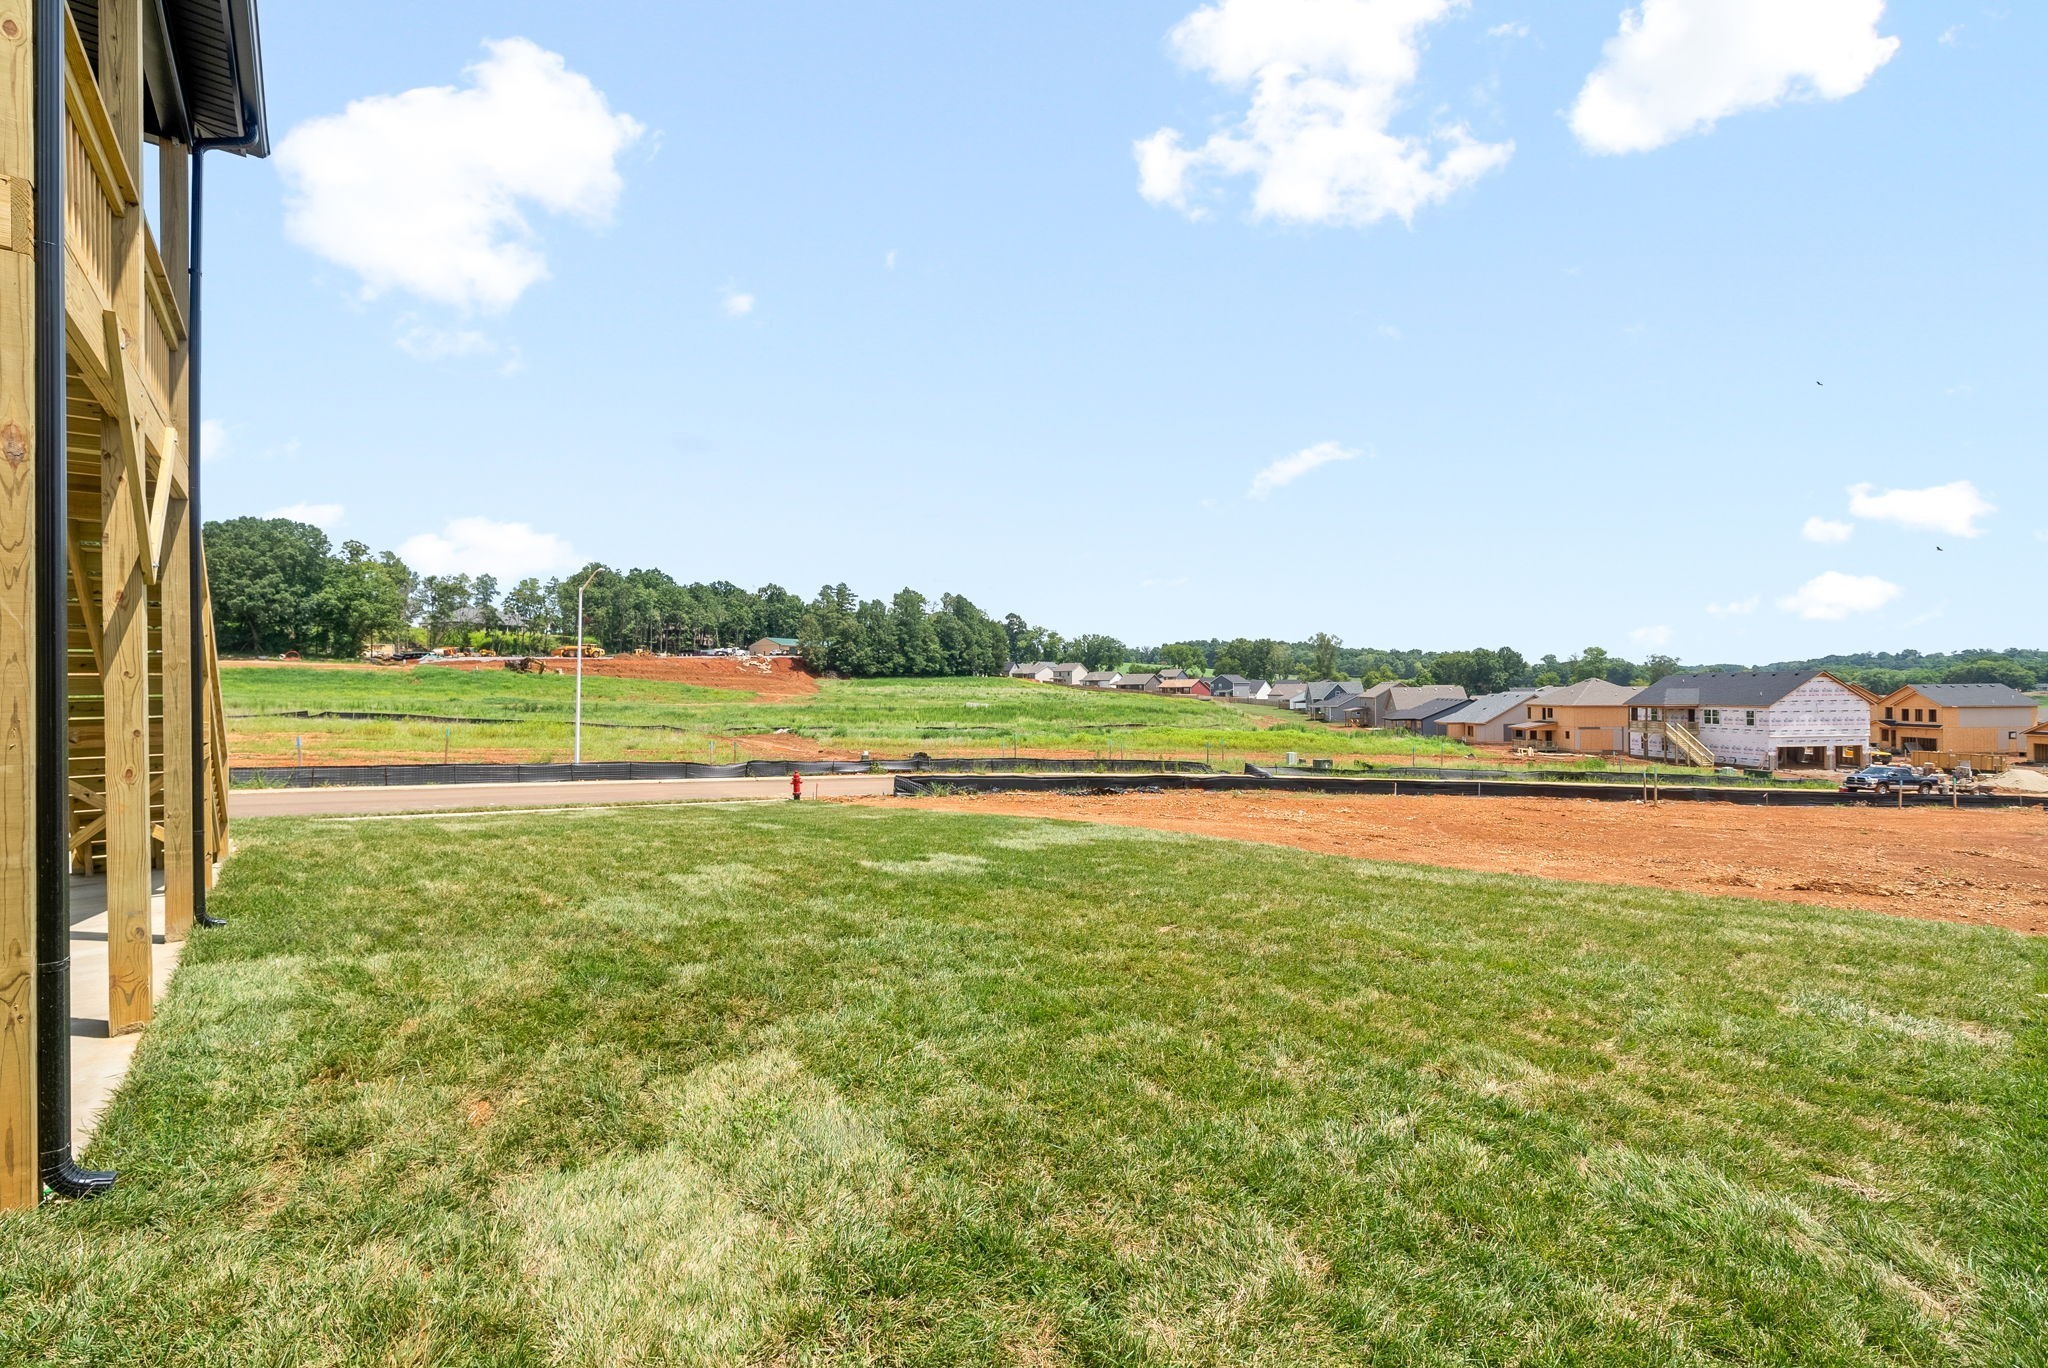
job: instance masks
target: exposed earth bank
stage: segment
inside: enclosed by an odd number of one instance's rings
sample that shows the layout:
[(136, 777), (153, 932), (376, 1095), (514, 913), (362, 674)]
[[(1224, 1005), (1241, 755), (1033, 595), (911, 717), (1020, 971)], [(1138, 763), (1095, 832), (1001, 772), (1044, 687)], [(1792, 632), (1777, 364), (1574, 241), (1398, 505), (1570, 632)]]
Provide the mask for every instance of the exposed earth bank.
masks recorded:
[(1766, 808), (1695, 802), (1653, 804), (1561, 799), (1318, 795), (1188, 792), (1087, 797), (1046, 794), (1001, 794), (864, 801), (937, 809), (1109, 823), (1285, 845), (1316, 852), (1395, 862), (1816, 904), (2048, 934), (2048, 809), (1955, 811), (1947, 808)]

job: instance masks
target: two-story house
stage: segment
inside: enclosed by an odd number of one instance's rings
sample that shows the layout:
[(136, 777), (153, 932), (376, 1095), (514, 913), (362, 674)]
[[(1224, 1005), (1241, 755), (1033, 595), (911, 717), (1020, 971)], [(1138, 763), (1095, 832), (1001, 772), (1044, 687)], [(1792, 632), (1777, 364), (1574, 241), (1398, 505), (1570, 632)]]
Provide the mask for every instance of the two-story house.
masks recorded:
[(1582, 753), (1615, 753), (1625, 750), (1629, 704), (1638, 690), (1602, 679), (1588, 679), (1571, 684), (1542, 688), (1524, 705), (1522, 718), (1510, 726), (1508, 739), (1515, 744)]
[(1872, 725), (1872, 742), (1887, 751), (1908, 753), (1918, 751), (1976, 754), (2026, 755), (2025, 735), (2039, 720), (2039, 707), (2031, 696), (2004, 684), (1978, 683), (1907, 685), (1878, 700)]
[(1823, 670), (1796, 671), (1732, 671), (1668, 676), (1636, 694), (1628, 703), (1627, 746), (1629, 755), (1678, 763), (1782, 769), (1860, 768), (1865, 762), (1871, 736), (1871, 705), (1866, 695)]

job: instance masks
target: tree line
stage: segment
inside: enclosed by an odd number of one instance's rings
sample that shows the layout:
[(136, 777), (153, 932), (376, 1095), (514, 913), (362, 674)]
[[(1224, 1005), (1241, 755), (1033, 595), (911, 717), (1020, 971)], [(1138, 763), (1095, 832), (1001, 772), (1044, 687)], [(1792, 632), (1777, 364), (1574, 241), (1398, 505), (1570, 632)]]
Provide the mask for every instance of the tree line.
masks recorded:
[(545, 649), (576, 637), (578, 588), (584, 587), (583, 636), (610, 651), (678, 652), (747, 645), (766, 637), (794, 638), (813, 667), (851, 676), (998, 675), (1023, 651), (1084, 651), (1105, 668), (1122, 663), (1126, 648), (1108, 637), (1064, 638), (1012, 614), (995, 620), (963, 596), (943, 593), (935, 602), (907, 587), (888, 600), (859, 598), (844, 584), (823, 586), (809, 601), (773, 583), (750, 591), (725, 581), (686, 584), (655, 568), (619, 570), (595, 561), (564, 577), (526, 577), (506, 587), (491, 575), (418, 575), (397, 554), (350, 540), (335, 548), (321, 529), (289, 519), (244, 517), (208, 523), (203, 530), (218, 637), (224, 650), (352, 657), (377, 642), (478, 647), (514, 652)]
[[(1598, 679), (1624, 685), (1647, 684), (1683, 668), (1665, 653), (1634, 661), (1593, 645), (1563, 657), (1549, 653), (1532, 660), (1510, 647), (1441, 651), (1349, 647), (1330, 633), (1297, 642), (1247, 638), (1192, 640), (1136, 649), (1107, 634), (1062, 635), (1013, 613), (996, 619), (962, 596), (942, 593), (936, 601), (909, 587), (886, 599), (861, 599), (843, 583), (825, 586), (807, 600), (773, 583), (750, 591), (725, 581), (686, 584), (655, 568), (618, 570), (595, 561), (560, 578), (524, 577), (507, 588), (491, 575), (419, 575), (395, 554), (350, 539), (336, 548), (319, 528), (287, 519), (243, 517), (206, 524), (205, 545), (219, 637), (223, 650), (353, 657), (374, 641), (477, 646), (512, 652), (543, 649), (575, 638), (577, 588), (586, 584), (584, 636), (610, 651), (673, 652), (746, 645), (765, 637), (793, 638), (814, 668), (855, 677), (999, 674), (1016, 661), (1077, 661), (1094, 670), (1176, 667), (1198, 675), (1235, 674), (1262, 679), (1359, 679), (1368, 685), (1391, 680), (1460, 685), (1473, 695)], [(2048, 650), (2011, 648), (1942, 654), (1910, 651), (1835, 656), (1767, 665), (1772, 669), (1826, 669), (1882, 694), (1908, 683), (2001, 682), (2028, 689), (2048, 678)]]

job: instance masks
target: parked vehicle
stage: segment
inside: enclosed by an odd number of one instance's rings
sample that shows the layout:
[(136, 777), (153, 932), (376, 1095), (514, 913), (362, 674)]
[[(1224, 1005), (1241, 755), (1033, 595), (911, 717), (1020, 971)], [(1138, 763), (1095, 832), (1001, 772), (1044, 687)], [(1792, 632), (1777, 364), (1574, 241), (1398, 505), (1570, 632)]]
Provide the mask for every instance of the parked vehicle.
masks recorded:
[(1847, 776), (1839, 787), (1842, 792), (1869, 792), (1886, 796), (1899, 792), (1930, 793), (1940, 791), (1944, 777), (1934, 772), (1923, 772), (1905, 765), (1873, 765)]

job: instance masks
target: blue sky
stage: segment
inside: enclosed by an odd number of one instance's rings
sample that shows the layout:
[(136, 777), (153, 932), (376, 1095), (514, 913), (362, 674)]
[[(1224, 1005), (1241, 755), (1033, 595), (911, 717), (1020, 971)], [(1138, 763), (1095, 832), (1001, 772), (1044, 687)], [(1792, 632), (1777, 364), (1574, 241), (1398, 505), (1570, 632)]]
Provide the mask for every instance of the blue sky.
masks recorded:
[(408, 550), (426, 568), (548, 573), (588, 559), (810, 593), (827, 578), (882, 596), (905, 584), (1130, 642), (1332, 631), (1353, 644), (1669, 651), (1688, 660), (1761, 660), (1845, 650), (2044, 643), (2048, 481), (2042, 450), (2044, 132), (2041, 7), (1846, 0), (1513, 4), (1482, 0), (1153, 0), (1109, 6), (392, 4), (266, 7), (263, 32), (276, 160), (209, 160), (209, 516), (313, 508), (335, 535)]

